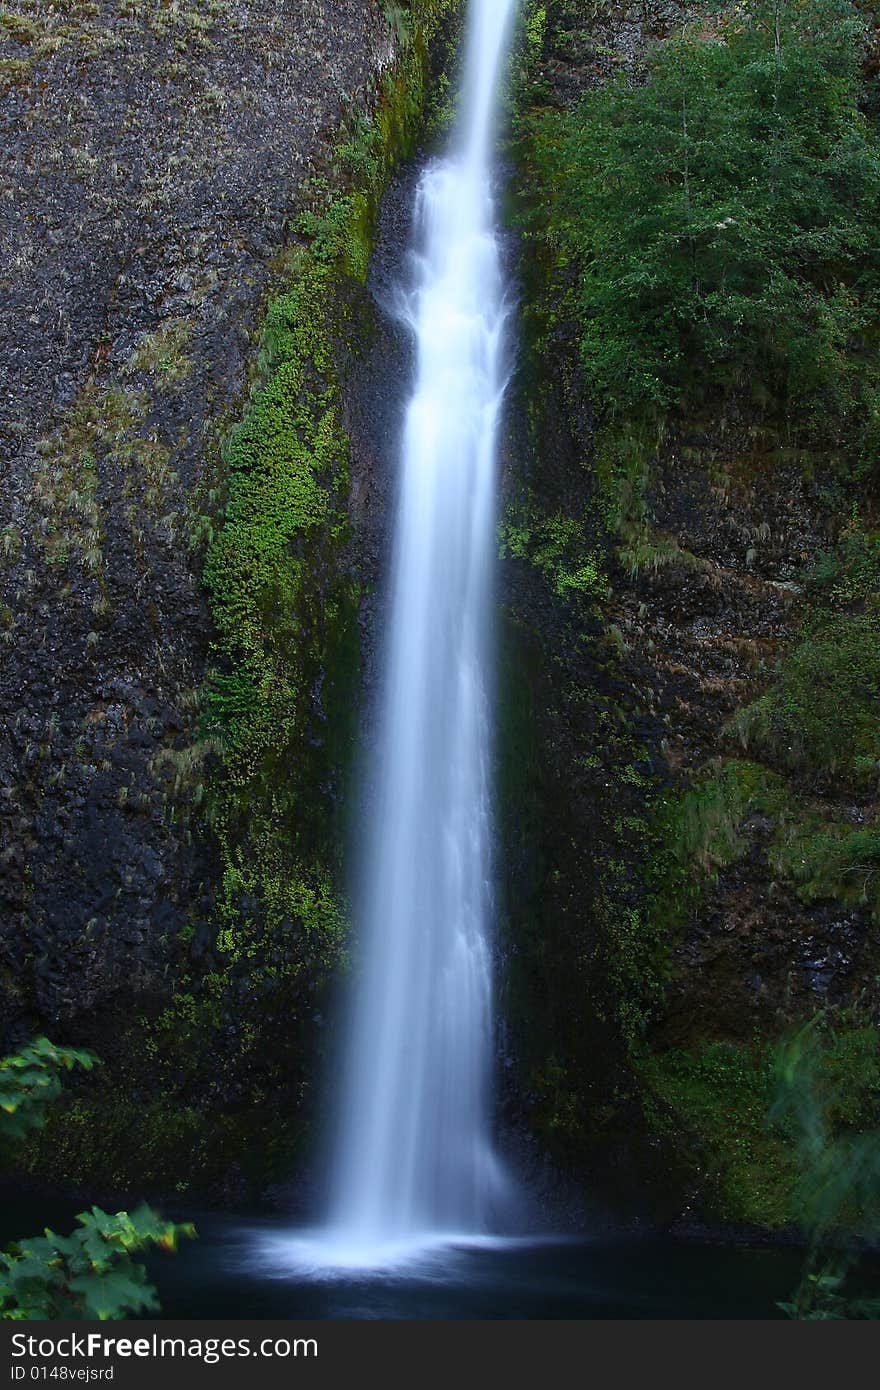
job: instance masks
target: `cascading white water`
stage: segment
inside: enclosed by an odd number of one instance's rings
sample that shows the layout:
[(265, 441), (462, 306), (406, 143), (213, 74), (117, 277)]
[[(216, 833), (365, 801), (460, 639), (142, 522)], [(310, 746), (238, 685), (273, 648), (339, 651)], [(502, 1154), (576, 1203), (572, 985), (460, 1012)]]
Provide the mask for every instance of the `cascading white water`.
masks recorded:
[(491, 817), (490, 758), (492, 685), (489, 630), (496, 520), (496, 437), (504, 380), (502, 349), (505, 301), (491, 187), (493, 123), (507, 37), (516, 0), (471, 0), (463, 106), (450, 155), (425, 169), (416, 195), (418, 274), (405, 303), (417, 350), (414, 386), (405, 417), (386, 661), (366, 856), (367, 868), (356, 913), (359, 973), (342, 1090), (342, 1107), (325, 1241), (347, 1263), (374, 1263), (388, 1248), (428, 1244), (446, 1235), (486, 1231), (498, 1172), (490, 1135), (491, 971)]

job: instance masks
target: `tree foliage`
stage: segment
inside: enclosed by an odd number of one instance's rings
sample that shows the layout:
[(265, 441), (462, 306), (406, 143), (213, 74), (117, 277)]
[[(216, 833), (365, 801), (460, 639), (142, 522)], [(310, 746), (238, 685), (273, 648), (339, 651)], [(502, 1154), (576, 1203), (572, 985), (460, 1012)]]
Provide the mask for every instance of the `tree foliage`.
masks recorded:
[(549, 224), (556, 264), (569, 282), (570, 307), (577, 319), (582, 359), (593, 388), (610, 410), (632, 415), (665, 413), (669, 408), (697, 408), (738, 393), (791, 436), (834, 447), (856, 430), (866, 448), (876, 419), (879, 383), (873, 352), (878, 306), (877, 216), (880, 209), (880, 141), (859, 106), (865, 25), (849, 0), (747, 0), (744, 4), (658, 48), (643, 83), (622, 75), (589, 95), (574, 111), (538, 115), (532, 141), (554, 204)]
[[(115, 1319), (160, 1308), (156, 1291), (148, 1279), (146, 1269), (132, 1257), (154, 1246), (173, 1252), (180, 1236), (194, 1237), (195, 1227), (166, 1221), (145, 1204), (132, 1213), (108, 1214), (96, 1206), (76, 1217), (81, 1227), (66, 1237), (45, 1228), (43, 1235), (22, 1240), (0, 1255), (0, 1316), (4, 1319)], [(99, 1060), (89, 1051), (59, 1047), (43, 1036), (0, 1061), (0, 1137), (17, 1140), (44, 1123), (46, 1106), (61, 1093), (61, 1075), (78, 1065), (89, 1069)]]
[(181, 1236), (195, 1236), (195, 1227), (166, 1221), (145, 1204), (132, 1213), (109, 1214), (96, 1206), (76, 1216), (80, 1227), (67, 1237), (46, 1229), (43, 1235), (22, 1240), (0, 1256), (0, 1310), (4, 1319), (119, 1319), (135, 1313), (159, 1311), (159, 1300), (144, 1267), (132, 1257), (154, 1245), (172, 1252)]
[(46, 1106), (60, 1094), (62, 1087), (61, 1076), (78, 1065), (89, 1070), (97, 1060), (92, 1052), (56, 1046), (43, 1036), (16, 1052), (0, 1060), (0, 1138), (15, 1140), (23, 1138), (28, 1131), (44, 1124)]

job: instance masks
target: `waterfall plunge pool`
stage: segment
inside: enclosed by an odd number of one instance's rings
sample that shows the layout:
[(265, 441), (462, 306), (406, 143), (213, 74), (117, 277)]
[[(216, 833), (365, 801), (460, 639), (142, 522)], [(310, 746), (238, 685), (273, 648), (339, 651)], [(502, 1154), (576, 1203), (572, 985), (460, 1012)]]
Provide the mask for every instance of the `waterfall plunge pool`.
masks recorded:
[(461, 1239), (410, 1252), (391, 1269), (334, 1268), (322, 1235), (313, 1243), (308, 1232), (286, 1231), (276, 1217), (246, 1221), (210, 1215), (196, 1219), (200, 1240), (186, 1243), (173, 1258), (155, 1257), (149, 1264), (167, 1318), (405, 1319), (646, 1319), (779, 1318), (778, 1300), (789, 1298), (800, 1277), (802, 1253), (795, 1249), (708, 1245), (655, 1237), (608, 1239)]
[[(613, 1233), (605, 1224), (597, 1237), (494, 1239), (467, 1238), (414, 1253), (391, 1269), (332, 1268), (322, 1233), (312, 1240), (309, 1231), (289, 1223), (277, 1208), (227, 1214), (181, 1207), (180, 1200), (157, 1203), (167, 1215), (195, 1222), (199, 1238), (182, 1242), (176, 1254), (155, 1253), (145, 1260), (158, 1291), (164, 1319), (469, 1320), (551, 1319), (775, 1319), (784, 1317), (776, 1303), (791, 1296), (801, 1277), (804, 1252), (791, 1246), (749, 1246), (682, 1239), (656, 1234)], [(89, 1201), (16, 1193), (0, 1204), (0, 1247), (48, 1226), (66, 1234)], [(880, 1253), (870, 1253), (859, 1262), (855, 1281), (865, 1293), (880, 1296)], [(137, 1201), (119, 1193), (106, 1207), (132, 1207)]]

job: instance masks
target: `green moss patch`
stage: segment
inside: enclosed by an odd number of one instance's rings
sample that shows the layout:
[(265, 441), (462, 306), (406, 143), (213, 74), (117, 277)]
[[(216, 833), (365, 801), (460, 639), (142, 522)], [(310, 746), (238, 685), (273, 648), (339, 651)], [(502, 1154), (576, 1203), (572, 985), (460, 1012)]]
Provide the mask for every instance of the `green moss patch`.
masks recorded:
[(786, 657), (770, 690), (735, 716), (730, 727), (744, 747), (793, 770), (808, 769), (827, 778), (839, 777), (854, 783), (876, 782), (880, 763), (880, 721), (877, 716), (880, 698), (880, 613), (872, 611), (857, 615), (815, 614), (798, 645)]
[(352, 692), (352, 664), (358, 661), (356, 627), (360, 585), (347, 560), (348, 442), (340, 421), (341, 388), (351, 358), (364, 349), (370, 324), (363, 291), (378, 200), (396, 160), (410, 151), (424, 104), (428, 34), (450, 4), (414, 6), (403, 25), (403, 55), (399, 69), (385, 75), (375, 114), (358, 117), (333, 153), (334, 181), (315, 179), (309, 189), (309, 204), (296, 220), (297, 239), (284, 261), (285, 290), (267, 308), (260, 358), (260, 374), (243, 419), (223, 448), (222, 510), (211, 530), (203, 575), (216, 628), (212, 670), (205, 690), (201, 732), (216, 761), (206, 792), (207, 815), (223, 859), (217, 947), (226, 963), (261, 956), (270, 935), (287, 920), (299, 923), (312, 960), (331, 968), (343, 940), (344, 912), (333, 889), (338, 865), (338, 799), (352, 732), (338, 692)]
[[(701, 1196), (708, 1212), (721, 1220), (746, 1222), (770, 1228), (793, 1224), (809, 1231), (821, 1219), (841, 1224), (858, 1223), (862, 1195), (850, 1166), (853, 1136), (873, 1129), (880, 1117), (880, 1036), (876, 1027), (850, 1015), (828, 1014), (811, 1025), (817, 1040), (805, 1066), (800, 1038), (743, 1045), (710, 1040), (689, 1049), (643, 1056), (640, 1073), (658, 1103), (654, 1122), (694, 1153)], [(817, 1204), (828, 1206), (832, 1185), (839, 1199), (822, 1219)]]
[(791, 1218), (791, 1198), (797, 1175), (794, 1158), (779, 1135), (769, 1130), (768, 1116), (773, 1094), (772, 1059), (765, 1048), (748, 1049), (722, 1042), (708, 1042), (692, 1051), (677, 1051), (645, 1057), (641, 1072), (650, 1090), (669, 1108), (665, 1120), (661, 1111), (656, 1112), (656, 1123), (684, 1127), (687, 1145), (695, 1149), (705, 1166), (709, 1202), (724, 1219), (746, 1221), (776, 1228)]

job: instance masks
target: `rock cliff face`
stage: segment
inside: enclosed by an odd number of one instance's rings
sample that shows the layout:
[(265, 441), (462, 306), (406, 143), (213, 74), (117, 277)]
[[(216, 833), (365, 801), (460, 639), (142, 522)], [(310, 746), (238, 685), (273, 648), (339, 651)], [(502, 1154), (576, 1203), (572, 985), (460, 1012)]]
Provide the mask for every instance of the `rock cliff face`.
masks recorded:
[[(14, 0), (0, 12), (0, 107), (4, 131), (0, 427), (2, 431), (2, 663), (0, 1017), (7, 1046), (39, 1031), (90, 1039), (107, 1063), (103, 1080), (36, 1145), (28, 1161), (42, 1176), (124, 1186), (134, 1173), (166, 1185), (173, 1171), (233, 1184), (254, 1108), (278, 1100), (291, 1120), (309, 1076), (319, 986), (341, 948), (333, 828), (356, 694), (358, 566), (346, 552), (347, 439), (339, 381), (353, 370), (373, 313), (362, 285), (378, 196), (390, 169), (412, 142), (424, 110), (428, 41), (454, 6), (441, 0), (387, 7), (374, 0), (212, 0), (209, 4)], [(268, 663), (254, 686), (253, 621)], [(90, 1136), (96, 1107), (108, 1115), (102, 1136)]]
[[(36, 1176), (106, 1188), (197, 1189), (232, 1200), (294, 1170), (310, 1116), (325, 1037), (324, 986), (343, 960), (346, 914), (339, 851), (358, 707), (368, 703), (390, 498), (388, 466), (408, 348), (381, 307), (407, 241), (412, 179), (405, 173), (378, 204), (389, 175), (445, 92), (441, 53), (455, 39), (456, 0), (384, 7), (375, 0), (7, 1), (0, 14), (0, 119), (4, 133), (0, 354), (0, 638), (0, 818), (0, 1020), (7, 1045), (43, 1030), (93, 1047), (106, 1059), (28, 1151)], [(540, 235), (532, 245), (512, 233), (510, 251), (520, 277), (523, 336), (511, 398), (502, 528), (501, 837), (503, 1108), (520, 1150), (540, 1149), (596, 1187), (672, 1220), (687, 1212), (777, 1225), (791, 1216), (792, 1154), (766, 1133), (770, 1050), (787, 1028), (826, 1006), (847, 1018), (838, 1065), (857, 1090), (873, 1033), (880, 941), (871, 890), (815, 857), (876, 823), (873, 787), (768, 745), (754, 703), (786, 678), (781, 705), (804, 700), (788, 670), (817, 599), (805, 572), (817, 553), (852, 545), (829, 578), (857, 629), (871, 565), (844, 526), (855, 499), (867, 530), (874, 514), (870, 479), (831, 496), (821, 476), (759, 447), (747, 414), (677, 421), (638, 458), (625, 526), (609, 534), (600, 418)], [(686, 11), (664, 0), (628, 7), (529, 1), (516, 58), (511, 163), (515, 210), (546, 192), (528, 125), (623, 68), (639, 80), (646, 53), (681, 29)]]
[(4, 137), (2, 259), (3, 643), (1, 690), (6, 740), (0, 768), (4, 822), (3, 905), (4, 1023), (16, 1035), (91, 1011), (117, 991), (143, 990), (162, 977), (166, 938), (181, 927), (206, 867), (169, 804), (165, 754), (183, 745), (192, 727), (194, 694), (203, 677), (209, 622), (200, 586), (199, 517), (209, 511), (219, 441), (247, 387), (259, 314), (308, 180), (320, 176), (342, 122), (373, 101), (378, 75), (394, 60), (396, 39), (376, 2), (264, 3), (31, 3), (6, 5), (0, 18), (0, 64)]
[[(776, 1225), (803, 1217), (791, 1195), (798, 1170), (790, 1139), (768, 1124), (775, 1085), (772, 1058), (781, 1038), (825, 1010), (828, 1089), (846, 1124), (875, 1125), (877, 972), (880, 950), (876, 891), (877, 670), (856, 635), (871, 646), (877, 587), (876, 468), (835, 471), (834, 460), (784, 449), (748, 403), (730, 401), (700, 412), (673, 411), (662, 432), (645, 442), (620, 411), (611, 437), (578, 354), (580, 327), (565, 295), (578, 267), (552, 261), (554, 187), (534, 132), (617, 70), (643, 82), (646, 59), (686, 24), (689, 12), (672, 6), (604, 7), (589, 20), (568, 0), (529, 6), (529, 39), (512, 148), (517, 167), (524, 341), (515, 396), (519, 435), (507, 469), (508, 504), (502, 529), (507, 623), (503, 778), (508, 879), (505, 921), (507, 1012), (513, 1036), (507, 1106), (587, 1181), (667, 1219), (701, 1217)], [(870, 752), (859, 773), (852, 755), (857, 745)]]

